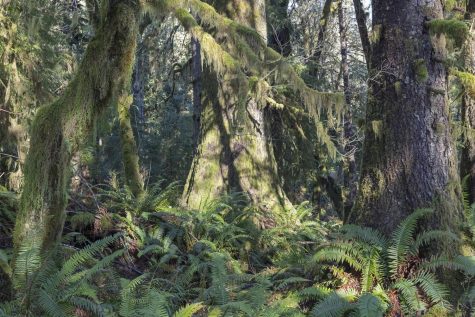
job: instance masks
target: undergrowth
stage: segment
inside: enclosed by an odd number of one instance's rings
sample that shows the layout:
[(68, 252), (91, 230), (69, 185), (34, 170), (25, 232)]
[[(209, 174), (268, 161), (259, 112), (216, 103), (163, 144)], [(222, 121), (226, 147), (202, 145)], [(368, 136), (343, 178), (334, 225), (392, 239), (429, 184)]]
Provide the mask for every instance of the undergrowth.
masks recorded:
[[(427, 247), (442, 240), (473, 246), (473, 226), (466, 229), (467, 235), (461, 238), (449, 232), (437, 230), (422, 231), (419, 225), (423, 218), (431, 214), (430, 210), (418, 210), (408, 217), (388, 239), (375, 230), (351, 225), (341, 226), (337, 220), (320, 221), (308, 204), (301, 205), (291, 215), (270, 221), (268, 216), (249, 206), (243, 194), (233, 194), (208, 203), (202, 210), (186, 210), (177, 206), (179, 187), (175, 184), (164, 188), (158, 185), (148, 190), (138, 199), (112, 181), (110, 186), (96, 191), (89, 208), (70, 208), (62, 242), (54, 252), (40, 259), (29, 256), (31, 250), (21, 250), (15, 264), (11, 262), (9, 249), (0, 252), (0, 266), (6, 276), (25, 273), (31, 263), (40, 262), (42, 269), (28, 282), (28, 293), (15, 293), (0, 304), (0, 316), (180, 316), (380, 316), (415, 316), (424, 313), (435, 316), (449, 315), (457, 309), (470, 310), (474, 302), (473, 276), (475, 272), (474, 257), (448, 256), (440, 253), (427, 255)], [(449, 302), (450, 294), (439, 273), (456, 271), (463, 276), (464, 293), (458, 303)], [(473, 209), (468, 208), (466, 217), (473, 218)]]

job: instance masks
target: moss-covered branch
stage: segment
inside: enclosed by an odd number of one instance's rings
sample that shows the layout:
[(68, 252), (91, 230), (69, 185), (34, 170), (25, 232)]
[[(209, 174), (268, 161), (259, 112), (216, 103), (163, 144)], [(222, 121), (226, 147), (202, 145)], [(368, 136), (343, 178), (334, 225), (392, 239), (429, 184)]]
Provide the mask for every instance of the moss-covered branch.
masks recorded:
[[(265, 79), (269, 85), (284, 85), (293, 91), (309, 114), (313, 117), (319, 130), (320, 139), (327, 147), (330, 153), (336, 153), (334, 146), (320, 121), (320, 117), (322, 110), (331, 115), (341, 115), (344, 103), (343, 93), (319, 92), (308, 87), (289, 62), (278, 53), (267, 46), (265, 40), (253, 29), (221, 15), (211, 6), (199, 0), (148, 0), (147, 5), (157, 10), (165, 12), (171, 12), (190, 33), (200, 41), (205, 61), (210, 64), (219, 75), (226, 72), (235, 74), (244, 80), (243, 73), (249, 74), (253, 77)], [(200, 23), (196, 21), (195, 16), (199, 19)]]

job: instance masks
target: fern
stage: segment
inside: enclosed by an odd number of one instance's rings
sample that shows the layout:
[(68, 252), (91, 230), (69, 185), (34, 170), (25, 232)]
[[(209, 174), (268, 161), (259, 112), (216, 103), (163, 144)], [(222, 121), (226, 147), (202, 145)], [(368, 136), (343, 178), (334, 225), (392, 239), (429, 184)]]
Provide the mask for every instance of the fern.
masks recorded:
[(422, 217), (433, 212), (431, 209), (419, 209), (407, 217), (398, 227), (392, 235), (391, 244), (388, 250), (389, 264), (390, 271), (394, 277), (398, 272), (398, 267), (404, 262), (408, 255), (412, 244), (414, 243), (414, 235), (417, 223)]

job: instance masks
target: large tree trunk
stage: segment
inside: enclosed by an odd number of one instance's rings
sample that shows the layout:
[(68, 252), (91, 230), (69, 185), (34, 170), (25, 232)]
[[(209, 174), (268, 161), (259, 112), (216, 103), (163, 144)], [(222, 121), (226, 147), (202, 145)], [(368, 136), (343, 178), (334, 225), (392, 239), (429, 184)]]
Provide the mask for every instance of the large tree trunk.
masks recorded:
[[(469, 197), (469, 201), (471, 204), (475, 202), (475, 132), (475, 100), (471, 98), (469, 93), (465, 92), (462, 101), (462, 123), (465, 130), (464, 146), (462, 150), (461, 163), (460, 169), (461, 177), (468, 177), (467, 181), (467, 185)], [(464, 71), (475, 75), (475, 33), (470, 31), (470, 35), (464, 46)], [(470, 21), (472, 26), (475, 25), (475, 0), (471, 0), (467, 1), (466, 19)]]
[(437, 210), (431, 224), (454, 228), (461, 217), (460, 181), (457, 171), (456, 153), (450, 132), (449, 111), (447, 101), (447, 73), (441, 61), (445, 55), (445, 36), (431, 37), (425, 25), (426, 21), (443, 18), (443, 8), (440, 0), (419, 1), (415, 0), (373, 0), (373, 44), (371, 56), (370, 91), (366, 119), (366, 130), (359, 192), (354, 211), (358, 223), (379, 229), (386, 234), (391, 233), (403, 219), (417, 208), (433, 206)]
[(130, 80), (134, 59), (137, 33), (138, 3), (127, 0), (111, 1), (105, 10), (97, 34), (89, 44), (75, 79), (69, 84), (63, 95), (53, 103), (39, 109), (32, 126), (30, 150), (26, 160), (24, 187), (20, 203), (20, 210), (17, 216), (14, 236), (15, 252), (15, 262), (29, 267), (16, 267), (14, 274), (14, 281), (18, 291), (25, 291), (34, 273), (41, 263), (42, 256), (56, 245), (61, 235), (65, 217), (65, 208), (67, 200), (67, 189), (70, 178), (70, 163), (72, 155), (85, 140), (98, 113), (108, 106), (118, 101), (119, 96)]
[[(292, 207), (282, 189), (277, 172), (277, 165), (275, 160), (265, 107), (250, 95), (245, 105), (241, 105), (243, 100), (234, 78), (226, 78), (219, 80), (214, 72), (206, 67), (203, 72), (201, 131), (200, 136), (201, 140), (189, 174), (183, 197), (185, 204), (192, 208), (200, 208), (205, 201), (216, 198), (221, 194), (234, 190), (246, 192), (252, 203), (264, 211), (275, 212), (280, 212)], [(261, 0), (230, 0), (216, 5), (216, 9), (238, 22), (255, 29), (265, 41), (267, 34), (265, 12), (265, 2)], [(242, 112), (238, 107), (245, 107)]]

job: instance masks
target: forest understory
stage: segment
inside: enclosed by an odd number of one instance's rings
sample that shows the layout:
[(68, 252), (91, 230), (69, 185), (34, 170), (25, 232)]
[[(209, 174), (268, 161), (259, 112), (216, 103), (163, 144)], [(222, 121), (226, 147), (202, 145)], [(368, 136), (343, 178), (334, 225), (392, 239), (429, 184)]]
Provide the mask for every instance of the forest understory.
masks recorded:
[(475, 28), (475, 0), (0, 0), (0, 317), (271, 317), (362, 317), (475, 316)]

